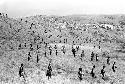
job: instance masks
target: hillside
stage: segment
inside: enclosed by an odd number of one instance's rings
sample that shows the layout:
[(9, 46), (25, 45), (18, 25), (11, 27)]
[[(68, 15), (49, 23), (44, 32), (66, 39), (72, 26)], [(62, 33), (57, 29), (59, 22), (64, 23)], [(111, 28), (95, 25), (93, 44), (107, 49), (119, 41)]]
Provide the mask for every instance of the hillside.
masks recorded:
[[(96, 84), (102, 84), (106, 83), (111, 84), (125, 84), (125, 76), (124, 72), (125, 64), (125, 25), (125, 15), (83, 15), (61, 16), (51, 16), (39, 15), (21, 18), (10, 18), (4, 14), (0, 16), (0, 73), (1, 84), (22, 84), (24, 81), (24, 84)], [(24, 70), (22, 71), (23, 75), (20, 76), (19, 71), (22, 64)], [(48, 76), (46, 71), (52, 69)], [(47, 78), (50, 77), (50, 79)]]

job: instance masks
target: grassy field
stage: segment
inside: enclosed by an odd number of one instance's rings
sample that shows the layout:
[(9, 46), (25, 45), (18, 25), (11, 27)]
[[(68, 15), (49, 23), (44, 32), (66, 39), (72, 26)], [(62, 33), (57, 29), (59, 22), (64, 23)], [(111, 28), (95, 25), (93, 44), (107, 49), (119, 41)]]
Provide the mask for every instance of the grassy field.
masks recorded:
[[(1, 84), (125, 84), (125, 63), (124, 56), (125, 52), (124, 50), (125, 38), (124, 40), (125, 34), (125, 29), (124, 31), (125, 23), (125, 15), (89, 15), (55, 16), (46, 16), (38, 15), (29, 17), (19, 18), (13, 19), (15, 18), (9, 18), (5, 16), (1, 15), (0, 18), (0, 78)], [(46, 74), (48, 69), (49, 63), (52, 69), (51, 74), (50, 80)], [(23, 65), (23, 75), (21, 78), (19, 75), (19, 71), (22, 63)], [(79, 68), (82, 68), (81, 75), (82, 80), (79, 79)]]

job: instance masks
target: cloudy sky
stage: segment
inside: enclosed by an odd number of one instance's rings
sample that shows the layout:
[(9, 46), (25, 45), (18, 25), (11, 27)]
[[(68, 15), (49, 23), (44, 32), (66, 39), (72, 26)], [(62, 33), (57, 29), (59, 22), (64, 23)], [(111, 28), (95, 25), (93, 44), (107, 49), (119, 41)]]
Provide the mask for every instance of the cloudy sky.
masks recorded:
[(6, 13), (11, 17), (20, 17), (34, 15), (38, 14), (47, 15), (70, 15), (81, 14), (79, 15), (84, 14), (125, 14), (125, 1), (123, 0), (0, 0), (0, 12), (2, 12)]

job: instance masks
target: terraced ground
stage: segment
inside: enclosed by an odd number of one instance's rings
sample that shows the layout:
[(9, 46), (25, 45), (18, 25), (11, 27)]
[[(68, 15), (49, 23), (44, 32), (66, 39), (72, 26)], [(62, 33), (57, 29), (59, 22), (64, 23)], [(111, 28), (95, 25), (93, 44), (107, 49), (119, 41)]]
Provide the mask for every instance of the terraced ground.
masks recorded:
[(15, 18), (10, 18), (4, 14), (1, 14), (0, 17), (0, 84), (125, 84), (125, 45), (125, 15), (85, 15), (63, 16), (46, 16), (38, 15), (29, 17), (19, 18), (13, 19)]

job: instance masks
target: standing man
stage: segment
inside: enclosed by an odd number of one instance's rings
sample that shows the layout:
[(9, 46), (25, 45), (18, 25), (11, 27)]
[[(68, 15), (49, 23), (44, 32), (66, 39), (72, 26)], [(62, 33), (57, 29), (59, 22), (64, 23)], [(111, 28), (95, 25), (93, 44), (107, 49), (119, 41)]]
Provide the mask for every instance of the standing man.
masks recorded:
[(118, 67), (115, 66), (116, 62), (115, 61), (112, 67), (113, 72), (117, 71), (114, 69)]
[(80, 58), (82, 62), (82, 59), (85, 55), (84, 50), (82, 50), (81, 57)]
[(65, 46), (62, 46), (62, 51), (65, 55), (66, 51)]
[(75, 58), (76, 51), (73, 47), (72, 45), (72, 52)]
[(25, 73), (24, 70), (24, 66), (22, 62), (20, 69), (19, 67), (19, 76), (24, 78), (25, 81), (25, 75), (24, 77)]
[(79, 68), (78, 75), (79, 80), (81, 81), (83, 79), (82, 76), (83, 75), (82, 72), (82, 68)]
[(48, 75), (48, 81), (50, 77), (51, 79), (52, 72), (52, 68), (49, 62), (48, 69), (46, 75), (47, 77)]
[(103, 69), (101, 69), (102, 78), (104, 78), (105, 74), (104, 68), (107, 66), (103, 66)]
[(96, 78), (94, 71), (95, 65), (94, 65), (91, 72), (90, 71), (90, 75), (93, 77), (91, 78)]
[(96, 61), (99, 61), (99, 57), (97, 53), (96, 56)]
[(91, 61), (95, 60), (94, 59), (94, 53), (92, 51), (91, 56)]
[(107, 64), (110, 65), (109, 60), (110, 62), (110, 57), (108, 56), (107, 60)]

